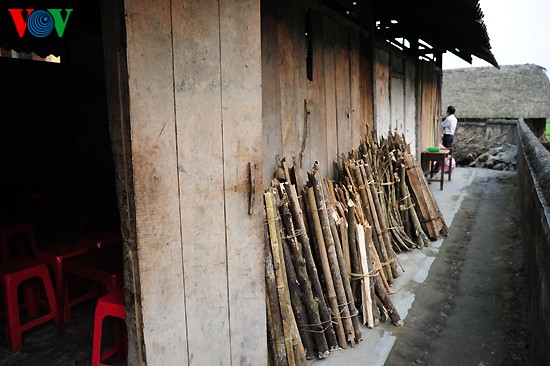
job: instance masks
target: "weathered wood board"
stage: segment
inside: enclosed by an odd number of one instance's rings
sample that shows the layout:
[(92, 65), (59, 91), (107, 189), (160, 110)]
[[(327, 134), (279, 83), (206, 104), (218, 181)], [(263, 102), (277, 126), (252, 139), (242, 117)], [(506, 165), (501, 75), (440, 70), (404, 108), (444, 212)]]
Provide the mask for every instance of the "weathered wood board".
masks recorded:
[(331, 162), (337, 157), (338, 149), (336, 97), (335, 53), (335, 28), (334, 21), (324, 16), (323, 21), (324, 51), (325, 85), (325, 107), (327, 139), (326, 143), (327, 159), (329, 165), (327, 168), (329, 178), (334, 175), (334, 169)]
[[(262, 173), (262, 126), (260, 2), (252, 0), (226, 1), (221, 0), (220, 5), (221, 74), (223, 140), (225, 211), (225, 227), (227, 258), (227, 278), (230, 315), (230, 344), (232, 365), (257, 365), (265, 363), (267, 359), (267, 341), (265, 329), (266, 320), (264, 252), (264, 223), (262, 193), (263, 188)], [(210, 345), (212, 353), (212, 343), (204, 342)]]
[(320, 165), (323, 175), (328, 174), (329, 162), (327, 148), (327, 138), (325, 102), (325, 77), (324, 54), (323, 48), (324, 44), (323, 24), (322, 19), (323, 15), (314, 11), (310, 11), (309, 14), (311, 21), (312, 57), (312, 74), (313, 80), (309, 82), (307, 105), (308, 110), (310, 113), (308, 118), (310, 129), (310, 155), (312, 162), (308, 165), (304, 165), (303, 171), (309, 171), (314, 161), (318, 161)]
[(282, 153), (281, 96), (279, 76), (281, 71), (279, 61), (280, 57), (278, 43), (278, 38), (276, 30), (279, 19), (278, 14), (278, 6), (276, 0), (267, 0), (262, 3), (261, 13), (262, 17), (262, 96), (263, 145), (263, 177), (266, 182), (269, 182), (277, 168), (275, 156)]
[(377, 136), (385, 136), (389, 130), (391, 122), (390, 85), (389, 87), (390, 78), (389, 59), (390, 56), (388, 52), (379, 48), (375, 48), (374, 67), (374, 107), (375, 121)]
[(143, 329), (148, 365), (187, 364), (187, 351), (186, 314), (183, 295), (184, 291), (180, 219), (178, 172), (178, 159), (176, 143), (176, 121), (174, 101), (174, 85), (172, 55), (172, 25), (170, 0), (157, 0), (146, 3), (135, 1), (126, 2), (127, 60), (128, 65), (133, 174), (135, 197), (137, 240), (142, 301)]
[[(351, 143), (352, 131), (352, 127), (350, 115), (351, 111), (350, 69), (350, 53), (349, 32), (347, 28), (339, 23), (335, 23), (335, 36), (334, 40), (335, 54), (335, 76), (336, 98), (337, 142), (338, 140), (338, 155), (348, 152), (354, 148)], [(336, 160), (335, 156), (332, 160)]]
[[(176, 89), (176, 104), (178, 147), (178, 167), (180, 187), (181, 226), (185, 281), (184, 299), (187, 312), (189, 365), (210, 364), (230, 364), (230, 329), (227, 282), (227, 253), (225, 231), (224, 167), (221, 94), (220, 49), (220, 35), (219, 22), (210, 22), (211, 17), (219, 18), (218, 5), (216, 1), (204, 1), (181, 4), (173, 7), (174, 45), (186, 45), (174, 48), (174, 85)], [(210, 342), (215, 342), (216, 348), (212, 349)]]
[(417, 150), (416, 127), (416, 90), (415, 86), (416, 76), (416, 68), (415, 61), (407, 59), (405, 62), (404, 98), (405, 107), (404, 116), (404, 130), (403, 132), (407, 143), (409, 143), (412, 155), (415, 156)]
[(350, 31), (349, 36), (349, 60), (350, 92), (350, 123), (351, 137), (350, 141), (351, 149), (356, 149), (365, 135), (363, 125), (367, 123), (364, 111), (365, 110), (364, 89), (364, 80), (362, 80), (361, 61), (361, 46), (362, 36), (355, 32)]
[(404, 68), (404, 61), (401, 57), (391, 54), (390, 61), (391, 66), (390, 87), (391, 114), (390, 125), (391, 130), (404, 131), (405, 127), (404, 112), (405, 107), (404, 102), (404, 85), (405, 81)]

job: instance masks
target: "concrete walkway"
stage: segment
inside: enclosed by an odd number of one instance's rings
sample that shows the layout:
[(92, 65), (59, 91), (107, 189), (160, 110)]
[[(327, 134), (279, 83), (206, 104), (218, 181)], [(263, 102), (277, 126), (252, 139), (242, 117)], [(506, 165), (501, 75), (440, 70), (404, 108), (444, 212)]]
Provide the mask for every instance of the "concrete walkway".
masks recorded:
[[(350, 348), (334, 352), (325, 360), (312, 360), (309, 365), (336, 366), (360, 365), (379, 366), (384, 365), (397, 338), (395, 334), (399, 329), (387, 322), (373, 329), (364, 328), (363, 333), (364, 340), (356, 345), (355, 349)], [(415, 292), (418, 286), (425, 281), (432, 265), (437, 256), (444, 239), (442, 238), (432, 243), (430, 247), (405, 253), (399, 254), (398, 259), (405, 270), (392, 286), (393, 294), (392, 299), (404, 323), (405, 328), (408, 324), (407, 316), (415, 299)], [(461, 205), (467, 193), (467, 189), (472, 183), (476, 175), (492, 174), (492, 171), (472, 168), (456, 168), (453, 172), (451, 182), (445, 176), (444, 191), (439, 190), (439, 183), (432, 183), (430, 186), (448, 227), (451, 227), (455, 216)]]

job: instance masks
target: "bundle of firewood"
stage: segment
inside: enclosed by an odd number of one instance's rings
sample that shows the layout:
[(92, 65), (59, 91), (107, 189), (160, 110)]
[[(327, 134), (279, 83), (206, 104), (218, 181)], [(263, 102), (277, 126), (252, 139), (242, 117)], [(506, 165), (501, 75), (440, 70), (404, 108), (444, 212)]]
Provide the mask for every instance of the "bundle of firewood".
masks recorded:
[[(270, 188), (264, 194), (268, 232), (266, 239), (266, 275), (268, 331), (270, 363), (274, 365), (300, 365), (307, 359), (328, 357), (330, 351), (346, 347), (362, 340), (360, 322), (371, 328), (388, 319), (394, 324), (400, 324), (400, 318), (389, 296), (390, 285), (399, 274), (395, 252), (425, 246), (433, 236), (431, 230), (447, 230), (432, 197), (424, 198), (427, 183), (401, 137), (391, 135), (377, 144), (362, 144), (358, 151), (343, 157), (337, 165), (338, 173), (337, 183), (321, 177), (316, 162), (305, 183), (300, 166), (288, 167), (286, 161), (282, 161)], [(420, 205), (426, 205), (428, 214), (421, 209)]]

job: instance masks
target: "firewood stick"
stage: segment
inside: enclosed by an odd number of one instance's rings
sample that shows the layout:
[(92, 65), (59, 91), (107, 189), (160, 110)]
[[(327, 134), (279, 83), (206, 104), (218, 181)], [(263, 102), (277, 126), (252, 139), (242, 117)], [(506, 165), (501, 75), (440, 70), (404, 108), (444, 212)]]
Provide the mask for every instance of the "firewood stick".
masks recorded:
[(386, 322), (386, 321), (388, 318), (388, 312), (384, 305), (378, 296), (379, 295), (375, 295), (376, 303), (376, 308), (378, 309), (380, 316), (380, 322)]
[[(380, 278), (384, 286), (387, 290), (388, 291), (390, 291), (390, 287), (389, 283), (386, 278), (386, 275), (381, 262), (380, 259), (379, 254), (373, 240), (373, 244), (371, 248), (371, 252), (373, 260), (375, 270), (377, 271)], [(374, 235), (371, 235), (372, 238), (374, 238)]]
[[(388, 280), (392, 282), (394, 278), (398, 277), (397, 267), (394, 259), (395, 257), (391, 244), (391, 240), (389, 236), (388, 227), (385, 220), (385, 216), (382, 211), (381, 206), (376, 188), (374, 184), (367, 184), (367, 195), (373, 211), (373, 218), (376, 229), (381, 231), (384, 245), (384, 252), (382, 255), (389, 262), (389, 267), (391, 272), (391, 276), (388, 276)], [(372, 181), (373, 177), (371, 169), (369, 164), (365, 164), (360, 166), (361, 171)]]
[(374, 284), (376, 293), (380, 299), (388, 313), (389, 318), (394, 325), (401, 325), (402, 323), (399, 315), (393, 304), (393, 303), (381, 281), (378, 277), (375, 277), (375, 281)]
[(420, 238), (421, 247), (427, 246), (430, 242), (423, 230), (418, 217), (411, 198), (411, 194), (406, 183), (406, 176), (405, 178), (406, 171), (404, 166), (401, 166), (400, 171), (400, 187), (402, 194), (404, 202), (403, 210), (407, 210), (408, 213), (415, 231), (416, 236)]
[(273, 192), (266, 192), (264, 195), (268, 225), (271, 248), (277, 284), (282, 321), (284, 333), (284, 337), (287, 351), (288, 365), (294, 366), (300, 361), (295, 359), (296, 351), (294, 324), (294, 318), (292, 310), (290, 307), (290, 298), (287, 290), (286, 279), (286, 275), (284, 267), (284, 261), (281, 247), (277, 213), (274, 202), (275, 200)]
[(389, 284), (393, 282), (392, 272), (388, 262), (389, 262), (389, 257), (386, 251), (386, 246), (384, 237), (381, 229), (380, 224), (374, 204), (372, 194), (368, 186), (373, 183), (363, 172), (359, 166), (354, 166), (352, 169), (361, 188), (360, 193), (364, 201), (367, 213), (367, 219), (372, 226), (373, 224), (376, 234), (374, 241), (376, 245), (377, 251), (380, 256), (381, 261), (386, 264), (382, 268), (385, 274), (386, 279)]
[(297, 366), (307, 365), (307, 350), (306, 350), (301, 337), (300, 333), (298, 332), (296, 336), (297, 341), (295, 347), (295, 357)]
[[(332, 322), (331, 312), (326, 303), (319, 278), (319, 274), (313, 257), (310, 240), (305, 229), (305, 222), (303, 212), (298, 201), (298, 197), (294, 186), (290, 185), (287, 191), (289, 195), (289, 204), (298, 239), (301, 244), (302, 252), (306, 265), (307, 272), (311, 281), (312, 291), (319, 310), (320, 320), (319, 324), (324, 328), (324, 333), (327, 343), (331, 350), (335, 350), (339, 348), (336, 336)], [(322, 356), (320, 351), (320, 359), (329, 355), (323, 352)], [(303, 202), (309, 207), (308, 199)]]
[(351, 272), (351, 282), (352, 290), (353, 294), (356, 294), (359, 281), (355, 278), (362, 275), (358, 253), (357, 249), (355, 229), (356, 220), (355, 215), (355, 204), (350, 199), (347, 204), (348, 206), (348, 210), (347, 214), (348, 220), (348, 235), (350, 259)]
[(282, 240), (282, 244), (289, 290), (291, 303), (300, 336), (307, 359), (315, 359), (315, 352), (316, 348), (313, 343), (312, 333), (308, 332), (307, 329), (309, 323), (308, 316), (301, 298), (301, 287), (293, 263), (289, 247), (288, 240)]
[(377, 304), (375, 300), (376, 296), (374, 288), (374, 277), (379, 275), (374, 267), (373, 260), (373, 249), (374, 247), (372, 239), (372, 230), (371, 226), (367, 225), (364, 228), (365, 245), (366, 249), (367, 263), (368, 272), (366, 272), (369, 277), (370, 287), (369, 285), (371, 300), (372, 298), (372, 309), (374, 321), (374, 326), (378, 325), (380, 321), (380, 313)]
[(338, 229), (340, 236), (341, 240), (343, 257), (345, 262), (345, 267), (350, 280), (351, 280), (351, 273), (352, 275), (351, 264), (350, 251), (349, 246), (348, 229), (346, 221), (344, 219), (340, 219), (339, 222)]
[(427, 184), (426, 178), (425, 178), (421, 169), (417, 164), (414, 158), (409, 154), (404, 154), (404, 161), (407, 171), (407, 173), (412, 190), (419, 204), (417, 208), (420, 215), (426, 223), (427, 231), (426, 233), (431, 239), (436, 240), (438, 236), (440, 229), (445, 236), (448, 230), (437, 205), (433, 199), (432, 193)]
[(335, 245), (331, 231), (329, 219), (326, 205), (328, 200), (323, 192), (322, 181), (318, 169), (318, 163), (314, 163), (313, 174), (308, 174), (309, 180), (313, 186), (315, 195), (322, 232), (330, 267), (331, 274), (338, 303), (339, 310), (343, 324), (346, 338), (349, 342), (355, 339), (353, 326), (349, 310), (342, 280), (342, 276), (339, 268)]
[(339, 346), (345, 349), (347, 346), (346, 336), (343, 325), (338, 305), (338, 301), (335, 290), (330, 266), (322, 228), (320, 222), (319, 213), (316, 202), (314, 188), (311, 187), (307, 189), (307, 195), (314, 227), (317, 247), (321, 261), (327, 293), (327, 297), (335, 323), (335, 329)]
[(365, 242), (365, 235), (363, 227), (361, 224), (356, 224), (356, 234), (358, 241), (362, 271), (364, 275), (361, 286), (362, 292), (362, 300), (363, 322), (365, 324), (370, 328), (374, 328), (373, 305), (371, 294), (370, 283), (370, 274), (368, 266), (367, 249)]
[[(304, 326), (302, 333), (307, 332), (308, 334), (302, 337), (306, 345), (307, 343), (307, 337), (312, 333), (318, 352), (318, 357), (323, 358), (328, 357), (329, 353), (327, 342), (323, 333), (323, 328), (320, 317), (319, 306), (314, 297), (312, 287), (307, 273), (306, 262), (302, 254), (303, 253), (302, 246), (297, 238), (301, 235), (305, 235), (305, 233), (299, 233), (294, 226), (287, 197), (283, 202), (281, 209), (281, 215), (287, 238), (287, 243), (290, 250), (290, 259), (294, 267), (296, 279), (300, 288), (298, 294), (306, 312), (306, 317), (310, 326)], [(310, 357), (314, 349), (308, 349), (308, 354)], [(285, 185), (287, 189), (291, 185)]]
[[(355, 340), (358, 342), (362, 340), (362, 336), (360, 328), (358, 316), (359, 314), (355, 306), (355, 302), (350, 283), (349, 274), (342, 250), (341, 242), (338, 235), (336, 219), (338, 218), (332, 207), (329, 207), (328, 211), (330, 228), (332, 233), (335, 247), (338, 264), (340, 271), (345, 294), (353, 328)], [(347, 235), (347, 228), (344, 227), (344, 231)], [(338, 219), (343, 222), (343, 219)]]
[[(371, 224), (375, 223), (373, 217), (369, 199), (367, 195), (367, 187), (360, 170), (357, 165), (352, 165), (354, 166), (349, 166), (349, 170), (353, 175), (353, 179), (360, 188), (361, 189), (352, 186), (356, 192), (356, 198), (360, 199), (362, 208), (365, 215), (363, 219)], [(377, 234), (374, 238), (375, 245), (377, 246), (379, 252), (381, 252), (380, 246), (383, 239), (380, 232), (377, 232)], [(359, 220), (360, 223), (363, 223), (364, 221)]]
[(266, 266), (266, 291), (267, 313), (268, 330), (270, 338), (268, 342), (270, 353), (270, 359), (273, 365), (281, 365), (288, 366), (287, 354), (284, 339), (285, 339), (282, 321), (276, 280), (272, 253), (271, 244), (266, 233), (265, 237), (266, 243), (266, 256), (265, 260)]

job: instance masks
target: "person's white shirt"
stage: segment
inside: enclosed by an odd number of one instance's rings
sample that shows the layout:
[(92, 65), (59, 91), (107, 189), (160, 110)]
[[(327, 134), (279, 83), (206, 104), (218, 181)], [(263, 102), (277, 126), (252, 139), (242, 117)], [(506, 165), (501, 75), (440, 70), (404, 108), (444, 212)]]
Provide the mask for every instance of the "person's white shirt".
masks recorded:
[(455, 133), (456, 128), (457, 124), (457, 119), (454, 114), (449, 114), (442, 123), (443, 129), (443, 134), (450, 135), (454, 135)]

